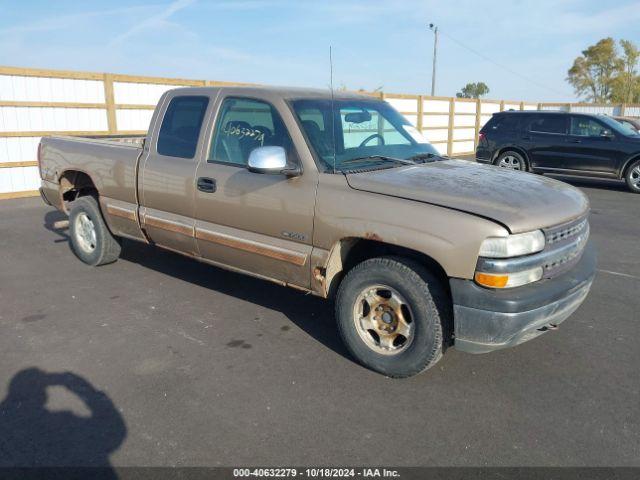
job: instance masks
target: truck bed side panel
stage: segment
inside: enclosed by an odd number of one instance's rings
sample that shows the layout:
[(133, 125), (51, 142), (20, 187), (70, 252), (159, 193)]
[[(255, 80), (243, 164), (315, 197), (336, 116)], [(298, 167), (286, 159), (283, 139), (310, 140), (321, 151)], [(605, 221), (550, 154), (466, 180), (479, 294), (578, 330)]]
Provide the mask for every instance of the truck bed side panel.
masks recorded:
[(138, 159), (143, 149), (133, 144), (98, 141), (93, 141), (88, 139), (62, 138), (51, 137), (42, 139), (41, 164), (41, 172), (43, 192), (47, 199), (58, 209), (64, 210), (65, 206), (62, 200), (62, 191), (61, 178), (66, 175), (72, 177), (74, 172), (82, 172), (91, 179), (98, 192), (103, 215), (109, 227), (114, 234), (141, 240), (145, 238), (139, 226), (136, 184), (136, 171)]

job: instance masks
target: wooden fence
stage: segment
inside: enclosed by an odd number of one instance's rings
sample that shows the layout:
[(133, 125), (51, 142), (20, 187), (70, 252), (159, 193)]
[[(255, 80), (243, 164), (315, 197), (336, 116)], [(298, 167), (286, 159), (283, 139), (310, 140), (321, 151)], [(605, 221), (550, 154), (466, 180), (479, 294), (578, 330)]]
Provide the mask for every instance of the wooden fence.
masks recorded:
[[(37, 146), (42, 136), (59, 134), (70, 135), (82, 135), (145, 134), (157, 101), (166, 90), (180, 86), (204, 86), (251, 85), (246, 83), (138, 76), (104, 73), (50, 70), (0, 66), (0, 199), (37, 195), (37, 189), (40, 183), (36, 160)], [(560, 109), (640, 116), (640, 105), (555, 104), (500, 100), (482, 100), (386, 93), (369, 93), (385, 100), (406, 116), (429, 140), (440, 152), (450, 155), (472, 154), (475, 149), (479, 130), (495, 112), (506, 110)]]

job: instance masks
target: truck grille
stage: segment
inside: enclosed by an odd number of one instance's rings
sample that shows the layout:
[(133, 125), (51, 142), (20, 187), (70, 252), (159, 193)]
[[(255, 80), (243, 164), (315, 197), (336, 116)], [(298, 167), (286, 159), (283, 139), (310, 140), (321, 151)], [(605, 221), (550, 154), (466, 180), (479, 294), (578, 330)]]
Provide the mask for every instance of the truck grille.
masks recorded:
[(568, 270), (578, 262), (588, 241), (589, 233), (589, 225), (587, 215), (563, 225), (561, 225), (543, 230), (546, 238), (546, 246), (544, 252), (548, 254), (545, 264), (543, 265), (545, 278), (552, 278)]
[(577, 235), (586, 228), (588, 228), (588, 222), (586, 217), (582, 217), (582, 218), (567, 224), (545, 230), (546, 241), (547, 245), (550, 245), (570, 239)]

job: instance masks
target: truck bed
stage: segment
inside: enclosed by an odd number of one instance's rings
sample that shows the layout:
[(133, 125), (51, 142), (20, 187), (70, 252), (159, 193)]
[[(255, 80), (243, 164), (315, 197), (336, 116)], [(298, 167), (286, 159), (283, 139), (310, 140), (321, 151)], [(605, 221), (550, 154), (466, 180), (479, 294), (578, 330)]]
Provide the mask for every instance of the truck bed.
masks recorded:
[(41, 177), (43, 181), (43, 194), (49, 202), (64, 211), (64, 205), (58, 192), (61, 192), (60, 184), (64, 179), (79, 175), (87, 175), (96, 190), (100, 191), (102, 199), (111, 199), (133, 205), (137, 203), (136, 178), (138, 160), (141, 154), (145, 137), (114, 135), (115, 136), (85, 137), (55, 136), (42, 138), (40, 146), (39, 163)]

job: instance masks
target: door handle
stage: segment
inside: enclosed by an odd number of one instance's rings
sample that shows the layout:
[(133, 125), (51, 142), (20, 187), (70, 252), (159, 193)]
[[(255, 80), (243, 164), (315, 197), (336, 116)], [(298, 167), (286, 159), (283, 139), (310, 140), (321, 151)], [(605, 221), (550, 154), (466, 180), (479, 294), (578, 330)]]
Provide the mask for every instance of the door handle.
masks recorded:
[(197, 180), (197, 186), (198, 190), (207, 193), (214, 193), (217, 188), (215, 179), (210, 178), (206, 177), (199, 177)]
[(571, 143), (575, 143), (577, 144), (583, 142), (579, 139), (568, 139), (567, 142)]
[(522, 136), (522, 138), (521, 136), (522, 140), (531, 140), (531, 137), (529, 136)]

